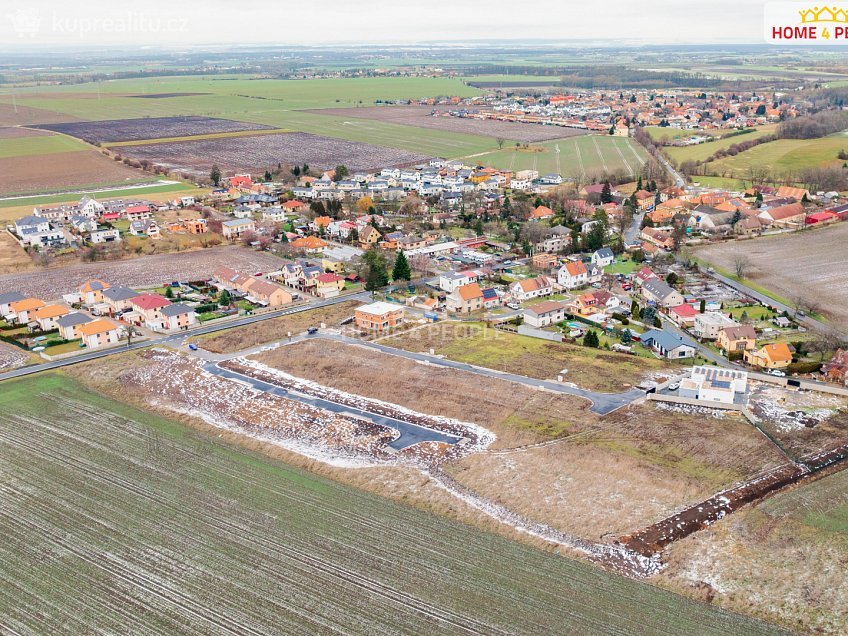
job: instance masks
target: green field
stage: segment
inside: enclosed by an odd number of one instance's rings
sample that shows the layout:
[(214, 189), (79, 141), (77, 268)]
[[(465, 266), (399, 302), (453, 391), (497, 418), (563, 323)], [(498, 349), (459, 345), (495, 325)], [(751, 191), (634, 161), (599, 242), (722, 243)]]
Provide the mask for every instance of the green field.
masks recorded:
[(692, 146), (678, 147), (666, 147), (662, 149), (668, 156), (679, 164), (685, 161), (691, 161), (704, 160), (719, 150), (728, 148), (735, 144), (756, 139), (760, 137), (774, 133), (776, 125), (767, 125), (755, 129), (750, 132), (740, 135), (736, 135)]
[(648, 126), (643, 129), (654, 141), (669, 141), (677, 139), (686, 139), (697, 136), (706, 136), (713, 137), (720, 136), (728, 131), (720, 130), (683, 130), (678, 128), (654, 126)]
[(258, 454), (226, 445), (216, 438), (106, 399), (55, 373), (4, 383), (0, 396), (0, 480), (3, 496), (0, 511), (0, 626), (13, 633), (226, 633), (230, 634), (417, 633), (592, 633), (737, 634), (774, 633), (775, 628), (565, 558), (538, 551), (329, 481)]
[(88, 150), (89, 146), (75, 138), (63, 135), (46, 135), (44, 136), (21, 137), (6, 139), (0, 139), (0, 158), (17, 157), (26, 157), (46, 154), (75, 152)]
[(758, 507), (763, 511), (773, 517), (790, 518), (805, 525), (821, 530), (848, 535), (848, 471), (842, 471), (796, 489), (779, 494), (767, 500)]
[[(158, 193), (183, 193), (189, 191), (198, 191), (194, 186), (184, 183), (153, 185), (147, 187), (125, 188), (118, 187), (101, 192), (93, 192), (101, 188), (107, 188), (110, 184), (97, 185), (93, 183), (88, 189), (88, 194), (97, 198), (136, 197), (142, 197)], [(86, 188), (79, 188), (79, 194), (68, 195), (68, 193), (48, 195), (33, 197), (19, 197), (0, 200), (0, 208), (42, 205), (57, 203), (77, 202), (86, 192)]]
[(803, 169), (831, 165), (840, 166), (843, 162), (836, 157), (841, 150), (848, 150), (848, 135), (844, 132), (826, 137), (806, 140), (782, 139), (757, 146), (734, 157), (727, 157), (708, 164), (707, 169), (713, 172), (741, 177), (745, 177), (751, 168), (765, 168), (777, 175), (788, 172), (796, 172)]
[[(637, 175), (647, 157), (646, 151), (636, 142), (630, 138), (605, 135), (588, 135), (532, 144), (529, 150), (505, 145), (503, 149), (461, 158), (498, 168), (515, 170), (536, 169), (540, 174), (558, 173), (565, 177), (582, 177), (589, 175), (618, 172)], [(557, 145), (560, 150), (558, 163), (556, 149)]]

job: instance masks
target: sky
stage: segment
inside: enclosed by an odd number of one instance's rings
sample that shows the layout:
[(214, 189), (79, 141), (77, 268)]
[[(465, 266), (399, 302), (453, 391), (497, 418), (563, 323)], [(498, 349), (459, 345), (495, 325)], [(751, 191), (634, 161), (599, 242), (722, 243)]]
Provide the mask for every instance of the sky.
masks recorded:
[(523, 41), (546, 40), (561, 43), (583, 40), (624, 40), (631, 42), (690, 44), (761, 43), (764, 0), (712, 0), (702, 4), (673, 0), (535, 0), (527, 4), (510, 0), (465, 1), (459, 0), (322, 0), (318, 2), (241, 0), (147, 0), (143, 2), (118, 0), (0, 0), (0, 47), (31, 52), (51, 46), (77, 47), (236, 44), (316, 45), (361, 43), (409, 44), (434, 41), (515, 40)]

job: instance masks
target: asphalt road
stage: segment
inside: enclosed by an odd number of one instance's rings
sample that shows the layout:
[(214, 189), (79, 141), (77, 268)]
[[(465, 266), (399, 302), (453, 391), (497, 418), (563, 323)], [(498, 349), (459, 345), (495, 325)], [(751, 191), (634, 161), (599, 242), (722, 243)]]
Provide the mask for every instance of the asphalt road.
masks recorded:
[(459, 437), (441, 432), (404, 421), (328, 400), (293, 392), (250, 376), (219, 367), (216, 362), (208, 362), (203, 365), (204, 370), (217, 376), (233, 380), (245, 382), (257, 390), (288, 399), (294, 400), (316, 408), (335, 413), (352, 415), (395, 430), (399, 432), (399, 436), (387, 446), (399, 451), (418, 443), (432, 441), (443, 442), (453, 445), (460, 441)]
[(322, 300), (299, 306), (240, 318), (222, 323), (213, 323), (205, 325), (186, 331), (136, 342), (128, 346), (122, 346), (92, 351), (61, 360), (34, 365), (24, 367), (0, 374), (0, 381), (26, 376), (31, 374), (60, 368), (160, 344), (171, 344), (181, 341), (190, 336), (203, 335), (231, 328), (248, 325), (270, 319), (332, 305), (351, 300), (357, 300), (367, 302), (371, 301), (371, 293), (362, 292), (351, 295), (345, 295), (330, 299)]

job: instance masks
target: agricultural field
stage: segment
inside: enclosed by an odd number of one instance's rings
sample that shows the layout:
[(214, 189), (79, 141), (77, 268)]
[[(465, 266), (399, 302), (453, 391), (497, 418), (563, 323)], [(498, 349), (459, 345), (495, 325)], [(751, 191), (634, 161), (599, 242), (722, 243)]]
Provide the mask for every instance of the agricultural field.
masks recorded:
[(27, 363), (30, 354), (28, 354), (14, 346), (5, 342), (0, 342), (0, 372), (6, 372), (24, 365)]
[(268, 126), (230, 120), (197, 116), (172, 117), (114, 120), (45, 124), (36, 127), (40, 129), (53, 131), (88, 141), (90, 143), (104, 143), (192, 136), (219, 133), (244, 132), (269, 128)]
[(282, 133), (231, 138), (145, 144), (121, 147), (121, 154), (137, 160), (147, 160), (164, 167), (205, 177), (216, 163), (223, 171), (248, 172), (261, 172), (280, 164), (299, 165), (304, 163), (316, 168), (328, 169), (343, 164), (353, 171), (366, 171), (388, 166), (406, 165), (428, 160), (429, 156), (386, 147), (300, 133)]
[[(375, 106), (340, 109), (323, 109), (307, 111), (319, 115), (330, 115), (344, 118), (366, 119), (444, 131), (500, 138), (510, 141), (537, 142), (586, 134), (586, 131), (559, 127), (475, 119), (451, 117), (446, 114), (452, 109), (444, 106), (437, 107), (413, 105), (394, 105), (392, 106)], [(435, 110), (440, 116), (431, 115)]]
[(667, 142), (680, 139), (688, 139), (692, 137), (699, 136), (719, 137), (728, 131), (722, 130), (706, 129), (686, 130), (678, 128), (654, 126), (648, 126), (643, 129), (655, 142)]
[[(540, 174), (558, 173), (566, 177), (576, 177), (581, 180), (596, 175), (619, 173), (630, 175), (637, 174), (647, 159), (647, 153), (640, 145), (630, 138), (605, 135), (586, 135), (529, 145), (529, 148), (504, 146), (504, 149), (480, 153), (460, 158), (503, 169), (517, 170), (532, 169), (538, 170)], [(559, 155), (555, 150), (560, 149)]]
[(751, 168), (767, 169), (773, 174), (795, 173), (806, 168), (842, 165), (843, 161), (838, 159), (838, 153), (843, 150), (848, 150), (848, 133), (844, 132), (825, 137), (812, 139), (782, 139), (759, 145), (733, 157), (726, 157), (707, 165), (708, 171), (725, 176), (746, 178)]
[(844, 584), (844, 568), (840, 566), (848, 560), (848, 470), (839, 472), (777, 494), (671, 546), (667, 553), (670, 567), (655, 581), (661, 586), (709, 600), (723, 607), (752, 613), (766, 620), (779, 621), (802, 633), (845, 634), (848, 611), (848, 592)]
[(178, 253), (154, 255), (125, 260), (74, 264), (50, 269), (12, 274), (0, 275), (0, 291), (17, 291), (47, 300), (59, 298), (63, 294), (74, 290), (87, 280), (93, 278), (101, 279), (109, 283), (139, 288), (151, 288), (173, 281), (201, 280), (209, 278), (214, 270), (225, 262), (231, 267), (248, 271), (271, 271), (281, 265), (281, 259), (266, 252), (260, 252), (240, 247), (220, 247)]
[(485, 633), (591, 632), (599, 629), (684, 634), (774, 634), (775, 628), (581, 563), (541, 552), (337, 483), (106, 398), (60, 375), (47, 374), (5, 385), (0, 397), (0, 408), (11, 415), (0, 420), (0, 465), (4, 494), (0, 523), (5, 538), (0, 549), (0, 613), (5, 628), (20, 633), (109, 631), (140, 633), (278, 631), (294, 634), (342, 632), (394, 633), (475, 631)]
[(586, 389), (610, 392), (618, 392), (637, 385), (650, 374), (661, 374), (668, 371), (668, 364), (656, 359), (632, 356), (565, 343), (557, 343), (495, 330), (480, 324), (464, 323), (443, 323), (384, 339), (383, 344), (415, 352), (434, 350), (438, 354), (462, 362), (542, 379), (556, 378), (567, 368), (564, 379)]
[[(744, 134), (720, 138), (701, 144), (691, 146), (677, 147), (672, 146), (663, 148), (664, 153), (678, 164), (688, 161), (704, 160), (719, 150), (728, 148), (732, 145), (756, 139), (767, 135), (774, 134), (777, 124), (758, 127)], [(775, 142), (771, 142), (760, 147), (764, 147)], [(747, 176), (740, 173), (742, 177)]]
[[(697, 249), (696, 253), (698, 258), (729, 272), (734, 271), (734, 260), (738, 254), (744, 254), (751, 263), (745, 278), (792, 303), (796, 299), (817, 301), (821, 313), (839, 325), (848, 323), (848, 286), (844, 282), (848, 276), (848, 260), (844, 256), (844, 246), (848, 240), (848, 224), (842, 224), (813, 230), (760, 238), (749, 241), (732, 241)], [(791, 265), (791, 274), (787, 268)]]

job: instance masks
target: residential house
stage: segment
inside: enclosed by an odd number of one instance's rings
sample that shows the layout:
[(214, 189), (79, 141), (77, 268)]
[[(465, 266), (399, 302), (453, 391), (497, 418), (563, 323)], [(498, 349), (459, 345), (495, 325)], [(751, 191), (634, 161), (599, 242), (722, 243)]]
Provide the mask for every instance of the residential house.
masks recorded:
[(694, 321), (699, 312), (691, 304), (681, 304), (670, 308), (668, 312), (668, 316), (670, 320), (682, 328), (690, 328), (694, 326)]
[(189, 219), (183, 220), (183, 225), (189, 234), (202, 234), (208, 232), (208, 223), (206, 219), (198, 218), (196, 219)]
[(35, 311), (32, 318), (37, 324), (41, 331), (50, 331), (59, 328), (55, 321), (59, 318), (70, 313), (70, 309), (64, 305), (53, 304), (55, 305), (47, 305)]
[(380, 232), (370, 224), (359, 231), (359, 241), (362, 247), (366, 249), (378, 243), (381, 238)]
[(642, 285), (645, 281), (658, 278), (657, 276), (648, 266), (644, 266), (637, 271), (636, 271), (633, 277), (634, 282), (638, 285)]
[(736, 400), (737, 395), (746, 395), (748, 372), (732, 369), (726, 369), (709, 366), (697, 366), (692, 369), (690, 376), (681, 380), (677, 395), (681, 397), (728, 404), (733, 404)]
[(571, 303), (570, 307), (574, 313), (585, 316), (604, 312), (610, 310), (614, 310), (620, 306), (621, 302), (619, 298), (606, 290), (596, 290), (580, 296)]
[(79, 288), (80, 300), (83, 305), (92, 305), (104, 302), (103, 292), (111, 287), (104, 281), (96, 279), (85, 281)]
[(533, 298), (550, 295), (553, 291), (553, 282), (547, 276), (539, 276), (534, 278), (517, 281), (511, 284), (509, 289), (512, 296), (519, 301), (525, 301)]
[(293, 298), (291, 294), (281, 287), (269, 281), (253, 277), (247, 277), (248, 278), (240, 287), (240, 291), (246, 293), (248, 298), (264, 306), (273, 307), (278, 307), (287, 305), (293, 303)]
[(552, 209), (548, 207), (543, 205), (538, 205), (531, 213), (530, 218), (533, 220), (543, 220), (552, 218), (555, 215)]
[(746, 350), (755, 348), (756, 344), (756, 333), (754, 327), (749, 325), (740, 325), (736, 326), (731, 326), (720, 329), (716, 343), (719, 348), (729, 354), (733, 352), (742, 352)]
[(134, 236), (146, 236), (152, 239), (156, 239), (161, 238), (161, 231), (157, 222), (152, 219), (147, 219), (143, 220), (138, 220), (130, 222), (129, 233)]
[(579, 288), (588, 284), (588, 271), (585, 265), (582, 261), (569, 261), (563, 265), (563, 267), (558, 270), (557, 277), (558, 284), (567, 290)]
[(828, 381), (848, 385), (848, 351), (840, 348), (835, 353), (833, 357), (826, 363), (822, 366), (821, 373), (824, 379)]
[(161, 309), (162, 321), (162, 328), (169, 331), (178, 330), (185, 330), (197, 323), (197, 317), (194, 309), (182, 303), (175, 303), (166, 306)]
[(159, 294), (149, 293), (144, 293), (133, 298), (129, 301), (133, 311), (137, 313), (141, 318), (137, 321), (139, 324), (143, 323), (152, 329), (157, 329), (162, 328), (163, 322), (163, 318), (162, 309), (172, 304), (169, 300)]
[(32, 321), (34, 316), (35, 312), (45, 306), (45, 303), (39, 299), (31, 297), (9, 303), (9, 312), (6, 319), (10, 318), (13, 323), (20, 325), (25, 325)]
[(602, 268), (609, 266), (614, 262), (615, 256), (611, 249), (606, 246), (595, 251), (591, 256), (591, 263)]
[(477, 273), (473, 271), (465, 271), (461, 272), (451, 271), (440, 274), (438, 284), (440, 289), (446, 292), (451, 293), (459, 287), (465, 285), (478, 281)]
[(660, 307), (669, 308), (681, 305), (684, 301), (682, 294), (673, 288), (664, 281), (658, 278), (649, 278), (642, 283), (641, 288), (641, 293), (646, 300), (653, 302)]
[(449, 311), (456, 313), (470, 313), (482, 309), (484, 296), (481, 288), (478, 283), (471, 283), (458, 287), (447, 296), (446, 304)]
[(745, 350), (743, 354), (745, 362), (755, 367), (768, 370), (777, 369), (784, 369), (790, 365), (792, 361), (792, 351), (786, 343), (771, 343), (765, 345), (758, 349)]
[(763, 223), (770, 226), (786, 228), (795, 228), (804, 226), (806, 213), (803, 206), (799, 203), (793, 203), (768, 209), (759, 213), (758, 216)]
[(545, 301), (524, 309), (523, 315), (525, 324), (533, 327), (540, 328), (552, 325), (565, 320), (568, 312), (566, 306), (562, 303), (554, 301)]
[(8, 292), (0, 294), (0, 318), (4, 317), (10, 314), (10, 305), (15, 302), (23, 300), (27, 297), (18, 292)]
[(644, 227), (641, 232), (641, 238), (650, 243), (662, 249), (670, 250), (674, 248), (674, 239), (671, 232), (661, 228)]
[(653, 351), (659, 356), (668, 359), (681, 359), (694, 357), (696, 350), (693, 346), (684, 342), (680, 336), (662, 330), (652, 329), (640, 335), (639, 339), (642, 344)]
[(99, 319), (80, 325), (78, 331), (81, 338), (86, 347), (91, 349), (118, 344), (120, 339), (120, 334), (121, 328), (115, 323), (109, 320), (103, 319)]
[(255, 232), (256, 228), (255, 222), (251, 219), (230, 219), (222, 222), (222, 234), (225, 239), (231, 240), (235, 240), (248, 233)]
[(404, 307), (386, 302), (379, 301), (365, 305), (356, 308), (354, 312), (355, 325), (361, 329), (372, 331), (385, 331), (393, 328), (403, 323), (404, 317)]
[(701, 339), (708, 340), (717, 340), (721, 331), (726, 328), (739, 326), (736, 322), (722, 313), (717, 311), (708, 311), (698, 314), (695, 318), (692, 333)]
[(135, 290), (122, 286), (108, 288), (102, 291), (102, 300), (109, 308), (111, 314), (115, 314), (132, 308), (130, 301), (139, 295)]
[(121, 242), (120, 231), (116, 229), (110, 229), (102, 228), (89, 232), (89, 241), (93, 244), (103, 244), (113, 242)]
[(536, 269), (544, 271), (551, 271), (558, 263), (558, 259), (554, 254), (543, 252), (538, 252), (531, 257), (531, 266)]
[(291, 241), (290, 245), (294, 248), (309, 253), (316, 253), (320, 252), (330, 244), (328, 242), (315, 236), (308, 236), (306, 237), (302, 237)]
[(335, 273), (329, 272), (317, 276), (316, 283), (315, 294), (322, 298), (332, 298), (338, 296), (345, 286), (345, 279)]
[(64, 315), (56, 319), (56, 326), (59, 330), (60, 337), (66, 340), (74, 340), (82, 338), (82, 334), (79, 329), (84, 325), (94, 320), (87, 314), (79, 312), (73, 312)]

